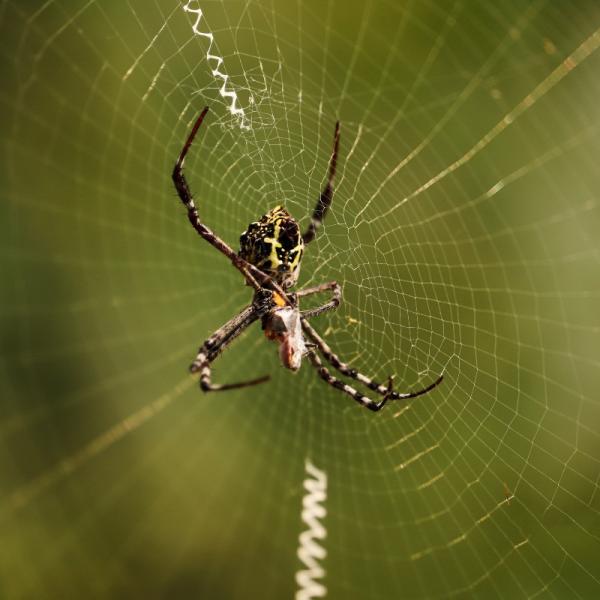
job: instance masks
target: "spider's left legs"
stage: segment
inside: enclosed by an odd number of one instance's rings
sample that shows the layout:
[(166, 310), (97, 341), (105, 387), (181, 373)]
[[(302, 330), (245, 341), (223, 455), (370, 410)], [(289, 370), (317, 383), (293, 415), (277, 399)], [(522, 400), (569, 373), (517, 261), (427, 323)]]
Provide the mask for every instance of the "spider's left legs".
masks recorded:
[(321, 193), (313, 212), (309, 226), (303, 235), (303, 240), (306, 245), (314, 239), (317, 230), (324, 218), (331, 204), (333, 196), (333, 184), (336, 172), (340, 133), (340, 126), (339, 121), (335, 124), (333, 148), (329, 164), (327, 182)]
[(200, 219), (199, 214), (194, 202), (193, 196), (183, 172), (183, 167), (186, 156), (203, 121), (209, 107), (205, 107), (195, 123), (183, 147), (173, 170), (172, 177), (175, 187), (180, 198), (187, 210), (188, 219), (192, 226), (201, 237), (226, 256), (241, 273), (249, 284), (257, 291), (260, 287), (258, 280), (265, 279), (265, 275), (257, 269), (239, 257), (231, 247), (208, 228)]
[(270, 376), (264, 376), (253, 380), (228, 384), (213, 384), (211, 380), (211, 364), (224, 349), (250, 325), (260, 317), (261, 312), (257, 304), (252, 304), (226, 323), (207, 339), (199, 349), (197, 356), (190, 366), (190, 373), (200, 372), (200, 386), (203, 391), (222, 391), (255, 385), (268, 380)]
[(338, 307), (341, 301), (342, 293), (342, 287), (335, 281), (320, 284), (320, 285), (299, 290), (296, 294), (298, 298), (331, 290), (332, 292), (332, 297), (328, 302), (320, 306), (310, 309), (301, 312), (302, 317), (307, 318), (313, 317)]
[(308, 358), (317, 371), (320, 377), (327, 383), (333, 387), (345, 393), (351, 397), (356, 401), (370, 410), (375, 412), (381, 410), (386, 403), (392, 396), (393, 392), (392, 387), (393, 380), (390, 376), (386, 393), (381, 400), (377, 401), (373, 400), (362, 394), (352, 387), (346, 384), (332, 375), (322, 362), (318, 355), (312, 349), (308, 353)]
[(211, 374), (210, 361), (207, 359), (198, 366), (200, 370), (200, 388), (205, 392), (223, 391), (247, 387), (263, 383), (269, 380), (270, 376), (268, 375), (252, 380), (227, 384), (213, 384), (211, 380)]
[(438, 377), (435, 381), (424, 388), (413, 392), (400, 393), (389, 389), (389, 387), (375, 381), (369, 377), (350, 367), (337, 356), (309, 323), (303, 318), (302, 323), (303, 330), (307, 336), (315, 345), (319, 350), (327, 361), (342, 374), (358, 381), (370, 389), (393, 400), (412, 398), (422, 395), (430, 391), (438, 385), (443, 379), (443, 374)]

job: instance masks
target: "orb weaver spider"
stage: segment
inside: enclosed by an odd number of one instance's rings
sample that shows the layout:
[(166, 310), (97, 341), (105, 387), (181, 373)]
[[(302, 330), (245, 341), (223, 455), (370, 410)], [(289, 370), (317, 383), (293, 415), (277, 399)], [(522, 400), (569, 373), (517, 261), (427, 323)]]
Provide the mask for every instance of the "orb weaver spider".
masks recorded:
[[(251, 324), (260, 319), (267, 339), (279, 342), (279, 354), (282, 365), (293, 371), (298, 370), (305, 355), (323, 380), (372, 411), (378, 411), (390, 400), (414, 398), (430, 391), (442, 381), (443, 374), (427, 387), (414, 392), (400, 393), (393, 390), (393, 376), (389, 377), (386, 385), (377, 382), (341, 361), (309, 323), (309, 319), (339, 306), (342, 294), (341, 285), (333, 281), (294, 292), (290, 291), (297, 281), (304, 247), (312, 241), (332, 202), (340, 136), (339, 120), (335, 125), (333, 148), (329, 163), (328, 178), (315, 207), (307, 230), (301, 235), (298, 222), (281, 206), (276, 206), (258, 221), (250, 224), (240, 239), (240, 252), (236, 252), (201, 221), (188, 184), (183, 173), (184, 160), (208, 111), (207, 106), (198, 117), (182, 149), (171, 176), (179, 197), (187, 209), (188, 220), (201, 237), (226, 256), (254, 290), (252, 303), (220, 328), (203, 343), (190, 367), (192, 373), (200, 372), (200, 387), (204, 392), (229, 390), (263, 383), (269, 379), (269, 375), (239, 383), (215, 384), (211, 382), (211, 364), (223, 350)], [(329, 364), (343, 375), (357, 381), (382, 397), (378, 400), (371, 399), (332, 375), (319, 356), (318, 351)], [(300, 310), (299, 303), (300, 298), (329, 291), (332, 297), (322, 305), (306, 310)]]

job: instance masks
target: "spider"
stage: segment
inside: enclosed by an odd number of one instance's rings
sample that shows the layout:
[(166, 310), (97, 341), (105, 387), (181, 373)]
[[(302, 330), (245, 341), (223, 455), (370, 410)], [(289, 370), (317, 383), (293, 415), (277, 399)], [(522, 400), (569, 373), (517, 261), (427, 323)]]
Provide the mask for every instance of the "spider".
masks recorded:
[[(301, 235), (299, 224), (283, 206), (276, 206), (256, 222), (251, 223), (240, 238), (240, 252), (236, 252), (201, 221), (183, 170), (184, 160), (208, 111), (207, 106), (198, 117), (182, 149), (173, 171), (172, 176), (177, 193), (186, 208), (189, 221), (199, 235), (228, 258), (254, 291), (252, 303), (222, 326), (203, 343), (190, 367), (192, 373), (200, 372), (200, 387), (205, 392), (229, 390), (263, 383), (269, 379), (269, 375), (247, 381), (225, 384), (216, 384), (211, 382), (211, 364), (227, 346), (254, 322), (260, 320), (267, 339), (279, 342), (279, 357), (284, 367), (296, 372), (301, 366), (302, 357), (306, 356), (321, 378), (336, 389), (348, 395), (361, 405), (373, 411), (378, 411), (390, 400), (406, 399), (423, 395), (437, 386), (443, 380), (443, 375), (426, 387), (415, 392), (399, 393), (393, 390), (393, 376), (389, 377), (386, 385), (377, 382), (341, 361), (309, 323), (309, 319), (339, 306), (342, 294), (341, 286), (334, 281), (292, 292), (291, 288), (296, 284), (305, 246), (312, 241), (332, 202), (340, 136), (339, 120), (335, 126), (333, 148), (329, 163), (328, 178), (315, 207), (308, 228)], [(343, 375), (360, 383), (381, 396), (379, 400), (373, 400), (334, 376), (324, 365), (319, 353), (333, 367)], [(331, 293), (330, 299), (321, 306), (300, 311), (299, 302), (301, 298), (325, 292)]]

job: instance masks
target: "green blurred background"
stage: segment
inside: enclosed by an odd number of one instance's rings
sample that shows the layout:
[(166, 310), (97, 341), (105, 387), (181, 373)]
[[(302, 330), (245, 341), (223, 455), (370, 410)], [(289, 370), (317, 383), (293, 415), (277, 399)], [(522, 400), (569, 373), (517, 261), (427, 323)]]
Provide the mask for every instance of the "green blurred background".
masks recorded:
[[(205, 1), (200, 29), (215, 34), (214, 46), (251, 129), (243, 131), (230, 113), (206, 57), (209, 40), (193, 33), (194, 16), (170, 0), (0, 1), (1, 140), (0, 267), (0, 398), (0, 598), (286, 598), (294, 596), (305, 458), (328, 473), (326, 586), (330, 598), (597, 598), (600, 594), (600, 285), (599, 254), (600, 7), (597, 2), (477, 2)], [(296, 376), (280, 368), (274, 348), (255, 327), (215, 364), (215, 380), (224, 382), (272, 373), (272, 380), (260, 388), (203, 396), (185, 370), (201, 341), (250, 300), (237, 272), (192, 232), (170, 182), (170, 171), (195, 115), (207, 104), (211, 110), (185, 167), (205, 221), (235, 247), (245, 225), (281, 201), (305, 224), (323, 183), (336, 119), (342, 120), (341, 163), (333, 210), (304, 261), (301, 285), (335, 279), (343, 284), (345, 302), (336, 313), (315, 319), (314, 325), (353, 366), (382, 379), (395, 372), (400, 390), (423, 386), (445, 369), (444, 384), (427, 396), (371, 414), (320, 381), (307, 363)]]

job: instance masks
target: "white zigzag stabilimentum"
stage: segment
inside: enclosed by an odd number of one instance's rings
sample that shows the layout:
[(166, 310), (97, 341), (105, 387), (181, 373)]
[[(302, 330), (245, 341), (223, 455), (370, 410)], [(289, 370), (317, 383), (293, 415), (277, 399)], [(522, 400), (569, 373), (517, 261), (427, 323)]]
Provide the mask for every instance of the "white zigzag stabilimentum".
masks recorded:
[(320, 563), (326, 556), (326, 550), (317, 540), (321, 541), (325, 539), (327, 534), (325, 527), (320, 522), (326, 515), (326, 510), (323, 504), (327, 497), (327, 477), (325, 473), (314, 466), (308, 459), (305, 466), (308, 476), (304, 481), (304, 486), (306, 493), (303, 499), (303, 507), (301, 518), (308, 528), (299, 535), (298, 557), (307, 569), (299, 570), (296, 574), (296, 582), (298, 586), (298, 590), (295, 596), (296, 600), (309, 600), (313, 598), (321, 598), (326, 595), (327, 589), (322, 583), (317, 581), (325, 576), (325, 571)]
[[(184, 11), (196, 15), (196, 19), (192, 27), (194, 34), (208, 39), (209, 43), (206, 52), (206, 57), (214, 77), (223, 81), (222, 85), (219, 91), (220, 95), (226, 100), (230, 100), (229, 109), (230, 113), (238, 118), (242, 129), (250, 129), (246, 117), (244, 109), (237, 106), (238, 102), (238, 97), (235, 91), (227, 89), (228, 75), (220, 70), (225, 60), (220, 56), (212, 54), (212, 48), (214, 44), (214, 35), (209, 31), (201, 31), (199, 27), (203, 17), (203, 12), (201, 8), (192, 8), (191, 5), (197, 3), (193, 0), (190, 0), (183, 8)], [(211, 61), (216, 65), (213, 68)]]

